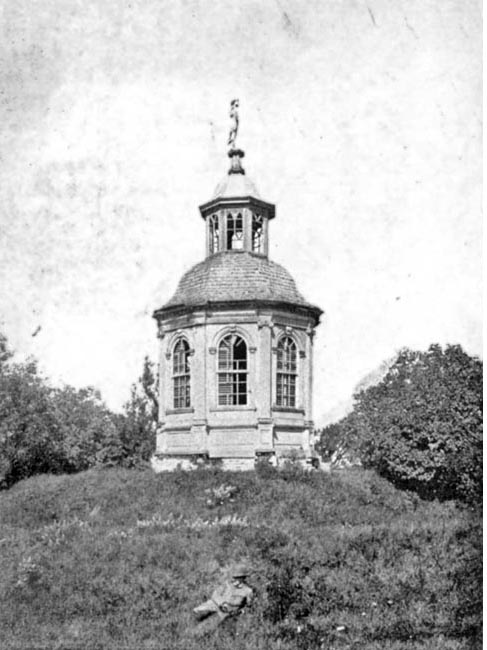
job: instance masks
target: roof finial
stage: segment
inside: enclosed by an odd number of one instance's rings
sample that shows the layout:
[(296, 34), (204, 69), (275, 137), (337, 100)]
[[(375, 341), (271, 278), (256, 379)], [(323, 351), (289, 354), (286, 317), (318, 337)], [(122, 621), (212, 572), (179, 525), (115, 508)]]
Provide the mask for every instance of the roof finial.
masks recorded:
[(235, 145), (239, 124), (239, 116), (238, 112), (239, 106), (239, 99), (232, 99), (230, 106), (230, 117), (231, 121), (228, 142), (229, 149), (228, 154), (231, 160), (231, 167), (228, 174), (238, 173), (243, 174), (246, 173), (241, 165), (240, 159), (244, 157), (244, 152), (236, 147)]

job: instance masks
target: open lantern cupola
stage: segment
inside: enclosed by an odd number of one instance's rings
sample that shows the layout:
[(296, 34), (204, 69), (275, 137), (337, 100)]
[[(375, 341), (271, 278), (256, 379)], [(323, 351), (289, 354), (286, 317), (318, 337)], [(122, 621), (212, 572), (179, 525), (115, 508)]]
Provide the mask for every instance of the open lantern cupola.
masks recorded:
[(260, 199), (258, 192), (254, 184), (247, 177), (241, 163), (244, 152), (238, 149), (229, 151), (231, 166), (226, 177), (216, 188), (213, 198), (208, 202), (200, 206), (201, 215), (206, 223), (206, 231), (207, 243), (206, 252), (207, 256), (221, 252), (234, 251), (243, 251), (268, 256), (268, 223), (275, 215), (275, 206)]

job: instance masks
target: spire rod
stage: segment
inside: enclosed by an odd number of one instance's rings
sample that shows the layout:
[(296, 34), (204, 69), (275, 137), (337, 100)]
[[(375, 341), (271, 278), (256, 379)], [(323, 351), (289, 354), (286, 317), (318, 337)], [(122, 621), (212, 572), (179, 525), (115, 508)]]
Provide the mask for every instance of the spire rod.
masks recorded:
[(228, 173), (231, 174), (246, 174), (241, 164), (241, 159), (245, 155), (243, 151), (235, 146), (239, 125), (239, 115), (238, 111), (239, 107), (239, 99), (233, 99), (230, 104), (230, 121), (231, 119), (228, 141), (227, 143), (229, 147), (228, 154), (231, 160), (231, 166)]

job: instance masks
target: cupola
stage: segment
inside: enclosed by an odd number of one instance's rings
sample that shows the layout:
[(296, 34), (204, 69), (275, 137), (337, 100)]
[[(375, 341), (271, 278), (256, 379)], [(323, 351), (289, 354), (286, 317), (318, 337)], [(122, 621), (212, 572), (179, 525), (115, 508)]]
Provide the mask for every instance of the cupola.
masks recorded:
[(231, 163), (230, 167), (226, 176), (218, 185), (212, 199), (208, 202), (200, 206), (201, 215), (206, 223), (206, 257), (222, 252), (234, 252), (245, 251), (264, 256), (268, 256), (268, 246), (269, 220), (275, 217), (275, 206), (261, 199), (254, 183), (247, 176), (240, 160), (244, 157), (244, 151), (232, 148), (228, 153)]

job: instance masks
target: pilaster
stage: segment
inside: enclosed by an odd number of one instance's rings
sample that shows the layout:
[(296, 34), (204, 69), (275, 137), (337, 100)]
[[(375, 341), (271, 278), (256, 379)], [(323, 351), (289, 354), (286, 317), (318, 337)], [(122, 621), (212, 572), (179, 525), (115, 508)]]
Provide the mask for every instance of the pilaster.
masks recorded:
[(159, 380), (158, 393), (158, 401), (159, 405), (158, 410), (158, 422), (159, 426), (163, 426), (165, 421), (166, 400), (165, 385), (165, 372), (166, 362), (164, 350), (164, 341), (165, 335), (162, 329), (161, 324), (158, 327), (159, 350), (158, 373)]
[(205, 419), (205, 356), (204, 351), (205, 331), (205, 327), (194, 327), (193, 332), (192, 341), (194, 353), (190, 358), (191, 382), (191, 404), (194, 409), (194, 420)]
[(311, 422), (313, 415), (312, 407), (313, 408), (312, 398), (313, 392), (313, 341), (315, 330), (309, 325), (306, 331), (306, 357), (307, 379), (307, 384), (305, 408), (305, 419)]
[(309, 364), (306, 346), (304, 350), (298, 346), (297, 357), (298, 380), (296, 406), (306, 411), (307, 395), (309, 388), (308, 384), (309, 382), (309, 375), (308, 364)]
[(261, 419), (271, 418), (271, 411), (273, 399), (273, 389), (274, 379), (272, 364), (272, 323), (264, 320), (259, 320), (257, 326), (258, 348), (258, 360), (257, 383), (259, 393), (256, 401), (258, 418)]

